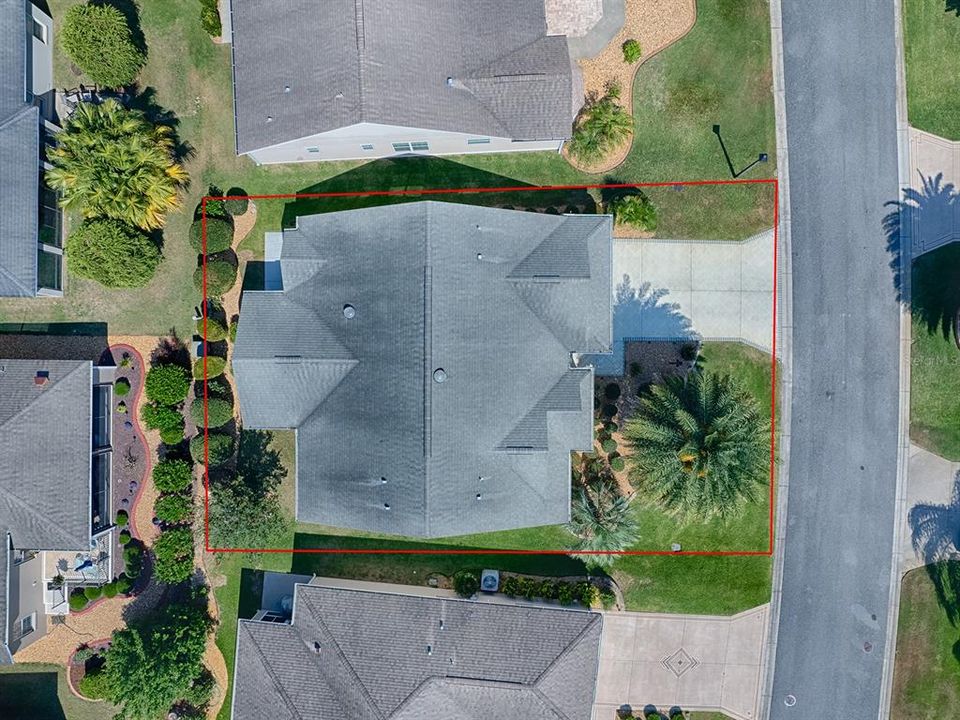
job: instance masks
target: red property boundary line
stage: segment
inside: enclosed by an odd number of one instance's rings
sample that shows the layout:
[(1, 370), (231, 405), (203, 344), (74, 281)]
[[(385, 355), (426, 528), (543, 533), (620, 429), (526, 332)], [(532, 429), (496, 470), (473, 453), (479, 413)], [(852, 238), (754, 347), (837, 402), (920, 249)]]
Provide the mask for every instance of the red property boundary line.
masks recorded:
[[(772, 185), (774, 193), (773, 233), (773, 314), (771, 356), (771, 405), (768, 543), (765, 550), (685, 550), (677, 551), (663, 550), (585, 551), (580, 555), (757, 557), (768, 557), (773, 554), (776, 486), (776, 444), (777, 352), (776, 345), (778, 266), (779, 184), (777, 178), (765, 179), (736, 179), (635, 183), (486, 187), (344, 192), (303, 193), (227, 196), (204, 196), (201, 201), (202, 269), (202, 301), (203, 337), (206, 346), (207, 324), (207, 275), (206, 258), (207, 222), (206, 206), (208, 201), (239, 200), (283, 200), (360, 197), (441, 195), (603, 189), (617, 189), (727, 185)], [(204, 384), (204, 502), (205, 516), (204, 525), (205, 551), (219, 553), (311, 553), (389, 555), (447, 554), (452, 555), (570, 555), (570, 550), (525, 550), (517, 549), (383, 548), (371, 549), (349, 548), (219, 548), (210, 546), (209, 511), (209, 458), (207, 388)], [(207, 373), (207, 353), (203, 355), (204, 377)]]

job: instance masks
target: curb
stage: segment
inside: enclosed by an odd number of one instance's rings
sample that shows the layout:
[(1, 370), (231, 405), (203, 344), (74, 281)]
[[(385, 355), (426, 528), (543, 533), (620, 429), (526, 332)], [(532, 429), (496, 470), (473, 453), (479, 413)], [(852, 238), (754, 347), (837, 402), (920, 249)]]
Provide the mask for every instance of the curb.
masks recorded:
[(760, 664), (761, 679), (756, 717), (761, 720), (769, 717), (771, 707), (782, 589), (789, 477), (792, 407), (793, 368), (792, 363), (792, 264), (790, 222), (789, 157), (786, 127), (781, 0), (770, 0), (771, 39), (776, 127), (778, 192), (777, 293), (777, 355), (780, 361), (779, 385), (778, 390), (780, 415), (778, 445), (779, 461), (776, 491), (776, 516), (772, 552), (772, 588), (768, 629)]

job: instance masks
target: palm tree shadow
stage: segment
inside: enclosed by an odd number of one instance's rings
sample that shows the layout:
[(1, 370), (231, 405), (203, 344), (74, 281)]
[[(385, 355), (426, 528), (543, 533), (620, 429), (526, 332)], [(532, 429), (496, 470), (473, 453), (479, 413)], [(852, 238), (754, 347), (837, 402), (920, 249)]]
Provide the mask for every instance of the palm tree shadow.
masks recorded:
[(945, 0), (945, 12), (948, 13), (952, 12), (960, 18), (960, 0)]
[(937, 595), (938, 602), (945, 611), (952, 625), (960, 621), (960, 562), (956, 561), (960, 556), (960, 474), (958, 472), (949, 504), (917, 504), (909, 511), (908, 520), (911, 531), (911, 541), (914, 551), (922, 560)]

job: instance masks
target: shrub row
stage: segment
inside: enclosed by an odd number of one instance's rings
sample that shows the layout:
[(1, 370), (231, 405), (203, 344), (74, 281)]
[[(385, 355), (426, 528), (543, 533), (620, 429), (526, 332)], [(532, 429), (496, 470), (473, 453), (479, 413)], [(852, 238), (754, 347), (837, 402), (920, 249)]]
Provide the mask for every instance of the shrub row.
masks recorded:
[(206, 368), (204, 368), (204, 360), (202, 357), (197, 359), (193, 365), (193, 375), (195, 379), (204, 380), (204, 374), (206, 371), (206, 378), (210, 379), (218, 377), (223, 374), (226, 362), (224, 358), (216, 356), (207, 356), (206, 361)]
[(164, 530), (155, 541), (152, 548), (155, 556), (155, 564), (154, 571), (157, 579), (168, 584), (175, 584), (185, 581), (190, 575), (193, 569), (193, 538), (190, 528), (174, 528)]
[(185, 399), (189, 391), (190, 381), (186, 371), (181, 366), (170, 364), (154, 366), (147, 373), (145, 381), (145, 391), (148, 400), (159, 405), (170, 406), (176, 406)]
[(508, 576), (501, 584), (500, 591), (509, 597), (522, 597), (528, 599), (558, 600), (562, 605), (569, 605), (575, 600), (585, 607), (590, 607), (599, 597), (598, 589), (592, 583), (585, 581), (574, 583), (562, 581), (544, 580), (540, 581), (520, 576)]
[(183, 440), (185, 423), (183, 417), (178, 411), (171, 407), (153, 403), (144, 406), (141, 412), (141, 419), (148, 429), (159, 430), (162, 442), (167, 445), (175, 445)]
[(209, 397), (206, 402), (206, 414), (204, 406), (204, 398), (200, 396), (194, 400), (191, 406), (192, 419), (198, 428), (218, 428), (228, 423), (233, 417), (233, 406), (231, 402), (225, 399), (216, 397)]
[[(68, 599), (68, 603), (71, 610), (76, 611), (82, 610), (90, 603), (102, 597), (111, 598), (129, 593), (133, 586), (134, 582), (130, 575), (125, 572), (112, 581), (101, 586), (90, 586), (83, 588), (75, 588), (71, 593)], [(127, 556), (126, 548), (124, 554), (125, 561)], [(129, 563), (127, 569), (128, 573), (130, 569)], [(139, 566), (137, 566), (137, 575), (139, 572)]]
[(192, 513), (192, 499), (188, 496), (181, 494), (163, 494), (157, 500), (154, 507), (154, 513), (157, 518), (163, 522), (171, 524), (176, 524), (181, 523), (189, 519)]

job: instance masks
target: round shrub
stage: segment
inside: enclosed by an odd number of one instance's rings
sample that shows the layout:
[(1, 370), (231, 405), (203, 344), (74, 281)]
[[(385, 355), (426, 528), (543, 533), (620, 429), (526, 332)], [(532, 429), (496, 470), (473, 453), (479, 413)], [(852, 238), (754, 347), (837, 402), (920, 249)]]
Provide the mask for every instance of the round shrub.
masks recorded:
[[(230, 290), (236, 282), (237, 276), (237, 269), (233, 264), (225, 260), (216, 259), (207, 261), (206, 266), (207, 274), (206, 297), (219, 297)], [(197, 268), (194, 274), (194, 283), (198, 290), (202, 290), (203, 274), (202, 266)]]
[(125, 573), (131, 578), (137, 577), (140, 573), (142, 565), (142, 549), (139, 543), (130, 542), (123, 548), (122, 555), (125, 568)]
[(74, 6), (66, 12), (59, 33), (61, 47), (72, 62), (84, 72), (94, 83), (111, 87), (127, 86), (136, 78), (145, 61), (145, 54), (136, 44), (125, 17), (119, 10), (110, 5), (83, 4)]
[(89, 603), (89, 601), (86, 596), (83, 589), (79, 588), (73, 590), (68, 601), (70, 609), (74, 611), (79, 611), (84, 609)]
[(140, 230), (119, 220), (109, 219), (86, 219), (69, 235), (66, 245), (66, 259), (69, 270), (77, 276), (96, 281), (108, 288), (131, 288), (144, 286), (152, 277), (161, 259), (160, 251), (150, 237)]
[(176, 528), (163, 531), (153, 543), (153, 551), (155, 559), (154, 573), (160, 581), (170, 584), (175, 584), (185, 581), (191, 574), (193, 567), (193, 537), (189, 528)]
[(117, 526), (124, 527), (128, 525), (129, 521), (129, 516), (127, 511), (122, 509), (117, 511), (115, 521)]
[(604, 431), (610, 434), (618, 431), (619, 427), (617, 423), (611, 421), (604, 423)]
[[(233, 454), (233, 437), (224, 433), (209, 432), (208, 437), (208, 461), (210, 466), (219, 466), (226, 462)], [(194, 437), (190, 443), (191, 454), (195, 461), (201, 465), (204, 461), (204, 437), (202, 433)]]
[(227, 336), (227, 330), (222, 323), (208, 317), (206, 323), (206, 330), (204, 333), (204, 326), (202, 318), (196, 321), (196, 334), (201, 337), (205, 337), (206, 341), (210, 343), (223, 341)]
[(118, 593), (117, 585), (115, 581), (103, 585), (103, 593), (104, 597), (109, 598), (115, 597)]
[(622, 224), (629, 225), (639, 230), (647, 232), (654, 232), (658, 224), (658, 210), (643, 192), (638, 191), (634, 194), (626, 195), (611, 202), (611, 206), (616, 224)]
[(154, 404), (148, 404), (141, 409), (141, 419), (148, 429), (160, 431), (162, 441), (168, 445), (174, 445), (182, 441), (184, 432), (184, 419), (178, 411), (170, 407)]
[(160, 520), (167, 523), (179, 523), (184, 521), (190, 516), (192, 508), (191, 499), (187, 496), (176, 494), (165, 494), (158, 498), (154, 507), (154, 514)]
[(203, 229), (202, 220), (195, 220), (190, 228), (190, 244), (199, 253), (210, 255), (225, 251), (231, 247), (233, 239), (233, 226), (231, 220), (225, 217), (220, 217), (210, 214), (210, 204), (208, 203), (206, 223), (206, 244), (204, 252), (202, 229)]
[(232, 187), (225, 194), (232, 199), (224, 200), (224, 206), (227, 213), (232, 216), (244, 215), (247, 212), (249, 203), (246, 193), (242, 188)]
[(618, 472), (624, 470), (625, 466), (625, 462), (623, 456), (618, 456), (610, 459), (610, 466), (613, 471)]
[(614, 452), (617, 448), (617, 442), (610, 437), (602, 442), (601, 446), (604, 452), (608, 454)]
[(635, 39), (627, 39), (622, 45), (622, 49), (624, 61), (629, 64), (633, 64), (639, 61), (642, 55), (642, 49), (640, 43)]
[(114, 384), (114, 394), (118, 397), (124, 397), (129, 394), (131, 387), (129, 380), (125, 378), (118, 378)]
[(475, 572), (463, 570), (456, 573), (453, 577), (453, 586), (456, 593), (462, 597), (471, 597), (479, 590), (480, 586), (479, 578)]
[(112, 690), (108, 674), (101, 667), (86, 673), (80, 680), (77, 688), (84, 697), (94, 700), (109, 698)]
[(522, 592), (519, 586), (518, 579), (514, 576), (510, 576), (502, 580), (500, 587), (500, 592), (501, 592), (509, 597), (515, 597), (523, 593)]
[(117, 592), (124, 595), (129, 593), (133, 586), (133, 580), (125, 573), (118, 576), (114, 582)]
[(162, 493), (175, 493), (183, 491), (192, 484), (193, 478), (191, 464), (184, 460), (172, 459), (165, 459), (158, 462), (154, 467), (152, 477), (155, 487)]
[[(224, 358), (216, 356), (207, 356), (206, 361), (206, 379), (218, 377), (223, 373), (226, 362)], [(198, 358), (193, 365), (193, 375), (195, 379), (204, 380), (204, 358)]]
[(206, 422), (204, 415), (204, 402), (202, 397), (194, 400), (191, 406), (191, 412), (192, 418), (197, 427), (219, 428), (229, 422), (233, 417), (233, 405), (225, 399), (213, 397), (208, 398), (206, 404)]
[(160, 405), (172, 406), (177, 405), (185, 399), (189, 391), (190, 381), (186, 371), (180, 366), (167, 364), (151, 368), (146, 375), (145, 388), (146, 395), (149, 400)]
[(120, 545), (127, 545), (130, 541), (132, 537), (130, 532), (128, 530), (124, 530), (119, 533), (118, 537), (118, 541)]
[(604, 393), (605, 398), (609, 401), (615, 401), (620, 397), (621, 393), (621, 389), (618, 383), (610, 383), (605, 386)]
[(84, 589), (84, 593), (88, 600), (92, 601), (100, 598), (102, 594), (102, 588), (99, 586), (89, 586)]

